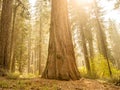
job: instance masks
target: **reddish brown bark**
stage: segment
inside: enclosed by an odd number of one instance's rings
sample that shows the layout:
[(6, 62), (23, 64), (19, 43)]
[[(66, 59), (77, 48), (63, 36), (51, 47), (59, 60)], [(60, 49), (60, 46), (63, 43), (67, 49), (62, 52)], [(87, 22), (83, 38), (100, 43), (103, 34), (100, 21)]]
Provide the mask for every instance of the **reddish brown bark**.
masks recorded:
[(0, 33), (0, 64), (2, 67), (3, 68), (7, 70), (9, 69), (9, 64), (10, 60), (9, 62), (10, 54), (10, 42), (11, 28), (12, 13), (12, 10), (13, 0), (3, 0), (2, 10), (1, 17)]
[(73, 46), (72, 42), (72, 38), (71, 36), (69, 22), (68, 18), (67, 5), (67, 0), (52, 0), (52, 9), (51, 20), (50, 37), (49, 43), (48, 56), (46, 67), (44, 72), (43, 73), (42, 77), (44, 78), (51, 79), (68, 80), (76, 80), (80, 78), (79, 72), (77, 68), (75, 58)]

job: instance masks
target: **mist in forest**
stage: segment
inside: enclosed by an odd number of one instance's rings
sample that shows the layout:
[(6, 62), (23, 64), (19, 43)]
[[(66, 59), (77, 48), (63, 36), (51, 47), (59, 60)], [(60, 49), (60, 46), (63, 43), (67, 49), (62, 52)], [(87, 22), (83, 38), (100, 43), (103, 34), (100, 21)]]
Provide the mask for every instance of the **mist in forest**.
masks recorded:
[[(0, 79), (5, 77), (13, 79), (29, 79), (34, 78), (47, 79), (67, 81), (74, 80), (81, 80), (82, 78), (87, 79), (92, 79), (96, 81), (96, 79), (114, 83), (119, 86), (120, 84), (120, 41), (120, 16), (119, 18), (120, 12), (120, 0), (0, 0)], [(66, 89), (52, 89), (48, 88), (47, 90), (68, 90)], [(0, 87), (4, 84), (0, 83)], [(71, 90), (78, 90), (76, 89), (68, 89)], [(45, 90), (43, 89), (37, 89), (40, 90)], [(91, 90), (90, 88), (86, 90)], [(116, 88), (112, 90), (117, 90)]]

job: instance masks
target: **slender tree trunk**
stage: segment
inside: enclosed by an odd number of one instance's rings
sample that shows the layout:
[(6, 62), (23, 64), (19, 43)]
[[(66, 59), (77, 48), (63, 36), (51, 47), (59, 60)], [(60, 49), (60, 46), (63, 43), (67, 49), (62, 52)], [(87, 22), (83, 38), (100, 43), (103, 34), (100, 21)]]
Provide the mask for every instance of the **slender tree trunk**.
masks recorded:
[(95, 68), (94, 59), (93, 61), (94, 57), (93, 44), (93, 40), (89, 41), (91, 40), (88, 41), (89, 45), (89, 49), (90, 57), (89, 56), (91, 63), (91, 71), (94, 75), (95, 73)]
[(34, 52), (32, 52), (31, 61), (31, 65), (33, 66), (29, 68), (31, 68), (31, 73), (34, 73), (34, 65), (33, 67), (34, 63)]
[(79, 72), (77, 68), (75, 58), (73, 46), (72, 39), (71, 35), (69, 22), (68, 17), (67, 4), (67, 0), (52, 0), (52, 7), (51, 22), (50, 35), (49, 46), (48, 53), (48, 57), (46, 66), (45, 70), (42, 75), (43, 78), (53, 79), (66, 80), (76, 80), (80, 78)]
[[(39, 39), (40, 37), (39, 44), (39, 76), (41, 73), (41, 69), (42, 71), (41, 66), (41, 55), (42, 49), (41, 51), (42, 47), (42, 24), (41, 20), (42, 22), (41, 17), (40, 15), (40, 32), (39, 37), (40, 35)], [(41, 10), (40, 9), (40, 11), (41, 11)]]
[(89, 50), (90, 59), (92, 60), (94, 56), (94, 52), (93, 41), (93, 35), (91, 30), (89, 28), (88, 32), (89, 34), (88, 38)]
[[(23, 72), (22, 67), (23, 55), (23, 46), (22, 44), (20, 50), (20, 55), (19, 66), (19, 70), (20, 74), (22, 74), (22, 70)], [(23, 32), (21, 38), (21, 43), (23, 44)]]
[(2, 67), (3, 68), (7, 70), (9, 70), (9, 66), (10, 58), (9, 60), (10, 56), (10, 42), (11, 28), (12, 14), (12, 12), (13, 0), (3, 0), (2, 12), (1, 17), (0, 32), (0, 64)]
[(110, 43), (112, 47), (112, 49), (111, 49), (113, 54), (112, 54), (114, 59), (113, 60), (115, 61), (113, 61), (117, 68), (118, 69), (120, 70), (120, 54), (119, 56), (120, 52), (120, 49), (119, 51), (120, 47), (120, 36), (119, 32), (116, 27), (115, 22), (111, 21), (109, 21), (109, 31), (108, 29), (109, 37), (111, 42)]
[(15, 37), (15, 24), (16, 18), (17, 8), (18, 8), (20, 4), (16, 5), (18, 6), (15, 6), (13, 14), (13, 20), (12, 27), (11, 40), (10, 53), (10, 72), (15, 70), (12, 70), (13, 65), (16, 65), (13, 63), (15, 63), (14, 59), (15, 61), (14, 56), (14, 50), (15, 46), (14, 48), (15, 44), (15, 39), (14, 41)]
[(91, 70), (89, 58), (88, 52), (87, 48), (86, 43), (84, 32), (84, 28), (81, 24), (81, 30), (80, 28), (81, 33), (82, 43), (84, 56), (86, 67), (88, 75), (91, 75)]
[[(103, 51), (102, 53), (104, 57), (106, 58), (108, 66), (108, 70), (109, 70), (110, 77), (112, 77), (112, 73), (111, 69), (110, 64), (107, 53), (107, 49), (103, 36), (102, 37), (103, 34), (100, 28), (101, 27), (98, 19), (97, 18), (97, 22), (100, 36), (101, 40), (101, 43), (102, 47), (101, 47)], [(105, 54), (103, 54), (103, 53), (104, 53)]]
[(30, 71), (30, 66), (31, 62), (30, 64), (31, 60), (31, 30), (30, 30), (28, 38), (28, 73), (30, 73), (31, 69)]
[(11, 72), (15, 72), (15, 64), (16, 58), (15, 60), (15, 55), (13, 55), (13, 59), (11, 68)]
[(108, 68), (110, 76), (111, 77), (112, 77), (112, 73), (109, 60), (107, 52), (108, 51), (107, 48), (106, 43), (106, 39), (104, 31), (103, 32), (101, 24), (99, 20), (99, 16), (98, 13), (99, 13), (96, 0), (94, 0), (94, 4), (95, 12), (97, 27), (98, 31), (97, 30), (98, 39), (99, 43), (97, 43), (101, 46), (99, 46), (100, 52), (106, 59), (107, 60)]
[(88, 39), (89, 51), (89, 57), (91, 64), (91, 74), (95, 75), (93, 74), (95, 74), (95, 70), (94, 59), (93, 61), (94, 57), (94, 52), (93, 39), (93, 35), (91, 30), (89, 29), (88, 31), (89, 35)]
[(37, 68), (37, 40), (35, 45), (36, 47), (34, 49), (34, 66), (33, 64), (34, 68), (34, 74), (36, 74)]

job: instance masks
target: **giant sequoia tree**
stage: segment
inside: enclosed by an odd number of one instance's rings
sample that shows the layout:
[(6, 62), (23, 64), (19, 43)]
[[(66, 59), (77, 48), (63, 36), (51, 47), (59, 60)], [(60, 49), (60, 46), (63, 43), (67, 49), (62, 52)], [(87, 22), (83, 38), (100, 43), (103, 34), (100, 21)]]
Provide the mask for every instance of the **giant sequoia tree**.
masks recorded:
[(42, 77), (45, 78), (52, 79), (69, 80), (76, 80), (80, 78), (79, 72), (77, 68), (75, 59), (73, 46), (72, 42), (72, 38), (71, 36), (69, 22), (68, 17), (67, 4), (67, 0), (52, 0), (52, 7), (51, 20), (50, 37), (49, 44), (48, 57), (46, 67), (44, 72), (43, 73)]

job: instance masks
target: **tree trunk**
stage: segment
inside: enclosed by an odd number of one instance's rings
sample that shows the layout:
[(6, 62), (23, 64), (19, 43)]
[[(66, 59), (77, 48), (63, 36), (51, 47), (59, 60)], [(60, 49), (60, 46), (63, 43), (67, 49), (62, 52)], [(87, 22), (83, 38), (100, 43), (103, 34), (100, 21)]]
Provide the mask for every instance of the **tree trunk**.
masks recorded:
[(15, 62), (16, 60), (15, 55), (13, 55), (13, 59), (11, 67), (11, 72), (15, 72)]
[(89, 59), (88, 52), (87, 48), (86, 43), (84, 32), (84, 28), (82, 24), (81, 26), (81, 31), (80, 29), (81, 33), (82, 43), (84, 56), (86, 67), (88, 76), (89, 75), (91, 75), (91, 69)]
[(20, 49), (20, 53), (19, 57), (20, 55), (19, 64), (19, 71), (21, 75), (23, 71), (22, 65), (23, 57), (23, 39), (24, 41), (23, 37), (24, 39), (23, 34), (22, 32), (21, 41), (22, 45), (21, 45)]
[(9, 69), (9, 64), (10, 60), (9, 62), (10, 54), (10, 41), (11, 27), (12, 13), (13, 0), (3, 0), (2, 12), (1, 17), (0, 33), (0, 64), (2, 67), (3, 68), (7, 70)]
[(10, 52), (10, 72), (15, 70), (12, 70), (13, 65), (16, 65), (13, 63), (15, 63), (14, 59), (15, 61), (14, 57), (14, 53), (15, 43), (15, 26), (16, 18), (17, 8), (18, 8), (20, 4), (16, 5), (18, 6), (15, 6), (13, 14), (13, 19), (12, 28), (11, 39)]
[(70, 29), (68, 17), (67, 4), (67, 0), (52, 0), (52, 7), (51, 22), (50, 35), (49, 46), (48, 53), (48, 57), (46, 67), (44, 72), (43, 73), (42, 77), (44, 78), (51, 79), (68, 80), (76, 80), (80, 78), (79, 72), (77, 68), (75, 58), (73, 46), (72, 39), (70, 31)]
[(106, 58), (109, 72), (110, 76), (111, 77), (112, 77), (112, 73), (109, 60), (107, 52), (108, 50), (106, 43), (106, 39), (105, 34), (102, 28), (101, 24), (99, 20), (99, 13), (96, 0), (94, 0), (94, 6), (95, 10), (96, 22), (98, 31), (97, 29), (98, 43), (98, 45), (100, 50), (99, 50), (102, 55)]
[(88, 35), (89, 33), (88, 39), (89, 51), (89, 57), (91, 64), (91, 74), (94, 74), (92, 75), (96, 74), (95, 70), (94, 59), (93, 61), (94, 57), (94, 52), (93, 39), (93, 35), (91, 29), (88, 29)]
[[(40, 37), (39, 42), (39, 63), (38, 61), (39, 65), (39, 76), (41, 73), (41, 58), (42, 46), (42, 24), (41, 20), (42, 22), (41, 17), (40, 15), (40, 28), (39, 39)], [(41, 10), (40, 9), (40, 11), (41, 11)]]
[(112, 49), (111, 47), (113, 58), (114, 58), (113, 61), (116, 66), (116, 68), (120, 70), (120, 54), (119, 56), (120, 52), (120, 49), (119, 51), (120, 47), (120, 36), (119, 32), (116, 27), (115, 22), (110, 20), (109, 23), (109, 27), (108, 31), (110, 40), (110, 45), (111, 43)]
[(28, 70), (28, 74), (29, 73), (31, 72), (30, 68), (31, 60), (31, 30), (29, 31), (28, 42), (28, 64), (27, 62), (28, 68), (27, 66)]

